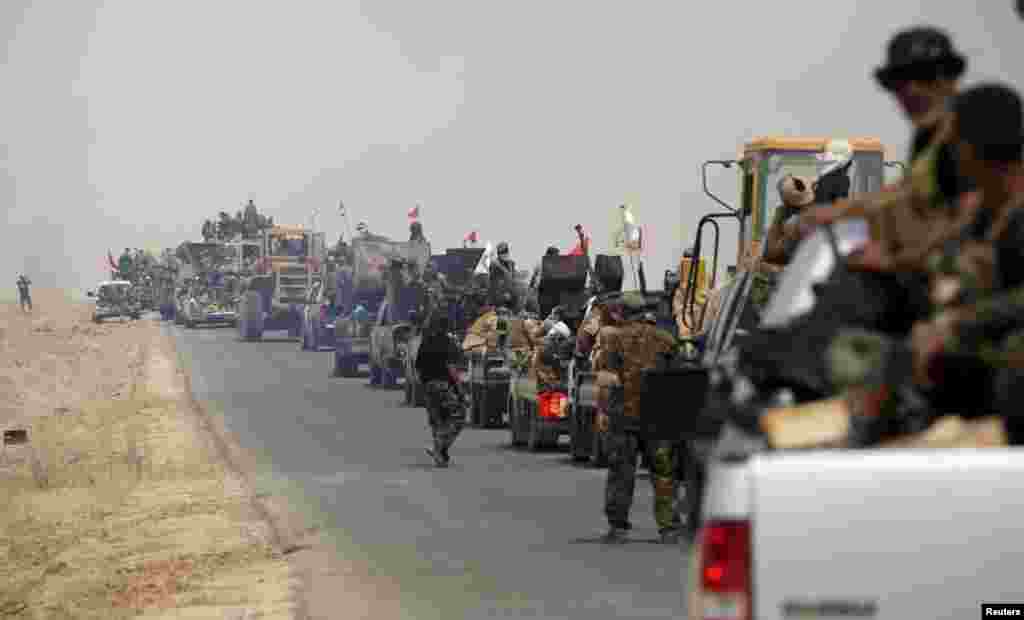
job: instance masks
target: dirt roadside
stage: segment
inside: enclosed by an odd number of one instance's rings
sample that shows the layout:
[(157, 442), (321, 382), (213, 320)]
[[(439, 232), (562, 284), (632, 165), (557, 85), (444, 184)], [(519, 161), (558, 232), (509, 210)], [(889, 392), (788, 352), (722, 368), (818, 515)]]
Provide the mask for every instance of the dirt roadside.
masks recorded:
[(285, 522), (255, 505), (243, 473), (230, 462), (208, 421), (193, 406), (185, 375), (180, 372), (171, 343), (155, 321), (91, 324), (88, 306), (71, 302), (59, 292), (35, 291), (36, 312), (26, 317), (15, 304), (0, 304), (0, 428), (6, 436), (0, 457), (0, 618), (77, 619), (134, 617), (266, 619), (308, 617), (301, 599), (310, 577), (302, 578), (285, 552), (298, 547), (283, 539), (276, 524)]

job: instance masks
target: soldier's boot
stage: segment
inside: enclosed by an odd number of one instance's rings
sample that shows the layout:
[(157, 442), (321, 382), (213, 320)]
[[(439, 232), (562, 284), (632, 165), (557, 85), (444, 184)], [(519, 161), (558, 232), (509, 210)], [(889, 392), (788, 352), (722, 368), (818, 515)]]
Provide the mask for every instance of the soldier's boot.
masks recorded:
[(429, 447), (425, 449), (425, 453), (433, 459), (436, 467), (445, 467), (448, 465), (448, 461), (445, 460), (441, 454), (436, 448)]
[(628, 542), (628, 534), (630, 527), (628, 524), (616, 524), (610, 526), (606, 534), (602, 537), (601, 542), (605, 544), (623, 544)]

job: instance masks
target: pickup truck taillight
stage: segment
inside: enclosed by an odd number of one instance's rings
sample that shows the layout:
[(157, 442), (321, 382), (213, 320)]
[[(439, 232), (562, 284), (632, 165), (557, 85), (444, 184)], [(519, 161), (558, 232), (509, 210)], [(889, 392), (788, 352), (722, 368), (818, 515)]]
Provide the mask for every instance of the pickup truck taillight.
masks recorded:
[(752, 620), (752, 593), (750, 523), (745, 521), (710, 521), (700, 531), (700, 570), (698, 588), (698, 617), (702, 620)]

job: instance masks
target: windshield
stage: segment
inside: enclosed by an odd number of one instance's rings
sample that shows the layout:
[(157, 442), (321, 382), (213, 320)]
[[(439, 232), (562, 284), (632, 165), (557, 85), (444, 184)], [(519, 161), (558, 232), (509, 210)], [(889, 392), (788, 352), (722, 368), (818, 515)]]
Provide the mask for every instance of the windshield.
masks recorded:
[[(780, 206), (781, 200), (776, 189), (780, 180), (787, 175), (803, 176), (813, 181), (824, 172), (831, 163), (822, 158), (820, 153), (807, 151), (775, 151), (763, 162), (761, 188), (761, 210), (765, 217), (758, 223), (757, 238), (761, 238), (774, 217), (775, 210)], [(882, 188), (884, 167), (882, 154), (878, 152), (859, 152), (854, 154), (853, 163), (847, 173), (851, 181), (850, 196), (878, 191)]]
[(304, 258), (307, 254), (307, 243), (304, 235), (292, 234), (284, 234), (271, 237), (270, 241), (271, 245), (271, 254), (274, 256)]

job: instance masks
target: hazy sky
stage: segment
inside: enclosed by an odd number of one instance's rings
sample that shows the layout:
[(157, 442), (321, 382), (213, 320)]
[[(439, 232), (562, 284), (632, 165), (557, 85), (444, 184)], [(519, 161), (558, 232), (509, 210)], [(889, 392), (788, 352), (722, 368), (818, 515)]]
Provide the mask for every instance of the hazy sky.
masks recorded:
[[(459, 245), (466, 231), (477, 229), (484, 240), (508, 240), (519, 263), (532, 267), (548, 244), (571, 248), (574, 223), (590, 228), (598, 252), (608, 246), (615, 206), (628, 198), (649, 234), (648, 270), (656, 282), (692, 239), (698, 217), (714, 207), (700, 191), (699, 165), (704, 159), (733, 157), (744, 140), (762, 134), (877, 135), (902, 159), (909, 131), (896, 108), (870, 79), (889, 36), (900, 27), (927, 22), (947, 28), (969, 59), (968, 83), (993, 78), (1024, 85), (1021, 42), (1024, 29), (1009, 0), (978, 2), (890, 1), (684, 2), (675, 1), (367, 2), (124, 0), (114, 2), (1, 0), (0, 31), (6, 43), (0, 69), (0, 129), (4, 174), (0, 174), (0, 198), (6, 221), (0, 255), (12, 282), (22, 268), (38, 283), (85, 288), (103, 276), (102, 258), (127, 246), (163, 247), (199, 237), (201, 221), (221, 210), (236, 211), (249, 198), (278, 222), (302, 224), (320, 207), (320, 224), (333, 240), (343, 228), (335, 209), (340, 198), (350, 207), (352, 226), (364, 218), (376, 233), (407, 236), (406, 210), (422, 200), (424, 229), (436, 248)], [(736, 177), (722, 171), (712, 182), (725, 196), (736, 196)], [(734, 256), (734, 241), (722, 247)]]

